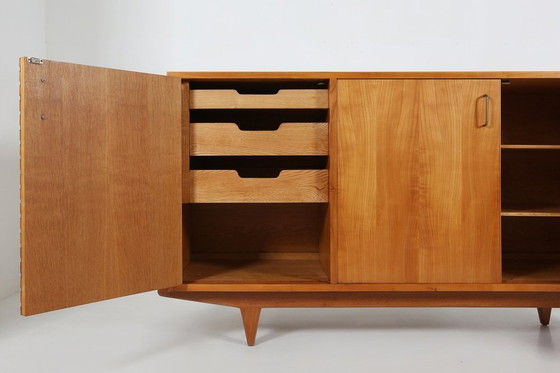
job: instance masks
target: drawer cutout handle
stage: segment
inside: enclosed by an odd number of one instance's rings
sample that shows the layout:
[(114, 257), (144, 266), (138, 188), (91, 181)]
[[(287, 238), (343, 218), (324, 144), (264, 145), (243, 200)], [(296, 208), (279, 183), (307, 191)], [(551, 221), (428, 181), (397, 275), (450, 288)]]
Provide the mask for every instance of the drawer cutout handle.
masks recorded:
[(265, 123), (257, 125), (252, 125), (244, 123), (234, 123), (238, 128), (240, 131), (253, 132), (266, 131), (271, 132), (278, 131), (282, 125), (284, 123), (280, 122), (276, 122), (278, 123), (270, 122), (272, 123)]
[(280, 89), (278, 87), (277, 89), (273, 88), (257, 88), (253, 89), (247, 88), (238, 88), (236, 89), (235, 89), (238, 94), (243, 95), (275, 95), (279, 93)]
[(236, 170), (238, 177), (245, 179), (256, 179), (254, 178), (263, 179), (274, 179), (279, 177), (283, 169), (268, 168), (264, 169), (260, 169), (256, 168), (252, 169), (248, 168), (249, 169), (242, 169)]

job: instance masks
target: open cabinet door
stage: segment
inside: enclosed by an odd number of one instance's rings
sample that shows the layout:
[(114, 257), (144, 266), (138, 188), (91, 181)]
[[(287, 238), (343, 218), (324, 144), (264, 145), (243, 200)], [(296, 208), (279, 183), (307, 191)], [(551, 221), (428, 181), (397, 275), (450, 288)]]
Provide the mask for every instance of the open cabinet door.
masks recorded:
[(146, 291), (178, 285), (182, 282), (181, 151), (181, 78), (154, 75), (49, 61), (31, 61), (23, 57), (20, 61), (21, 145), (21, 289), (22, 315), (29, 315)]

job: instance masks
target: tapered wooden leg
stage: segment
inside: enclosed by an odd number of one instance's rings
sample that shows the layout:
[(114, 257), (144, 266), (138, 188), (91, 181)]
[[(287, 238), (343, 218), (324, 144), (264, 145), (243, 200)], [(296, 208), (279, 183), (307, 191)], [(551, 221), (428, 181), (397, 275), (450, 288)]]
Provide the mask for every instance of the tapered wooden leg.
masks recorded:
[(551, 314), (552, 309), (550, 308), (537, 308), (538, 313), (540, 322), (541, 324), (546, 326), (549, 325)]
[(254, 346), (255, 342), (258, 325), (261, 309), (262, 308), (240, 308), (241, 313), (243, 321), (245, 331), (247, 343), (248, 346)]

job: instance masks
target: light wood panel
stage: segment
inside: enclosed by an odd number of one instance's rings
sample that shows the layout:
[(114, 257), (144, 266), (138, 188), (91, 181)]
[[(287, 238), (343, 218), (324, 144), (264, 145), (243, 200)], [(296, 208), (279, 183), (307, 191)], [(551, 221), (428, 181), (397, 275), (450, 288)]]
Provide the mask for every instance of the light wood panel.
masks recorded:
[(31, 64), (21, 58), (21, 230), (22, 314), (28, 315), (179, 284), (181, 279), (181, 83), (179, 78), (159, 76), (47, 61), (41, 65)]
[(190, 155), (324, 155), (328, 155), (328, 123), (282, 123), (276, 131), (241, 131), (236, 123), (191, 123), (190, 130)]
[(218, 203), (255, 202), (278, 203), (287, 202), (291, 203), (304, 202), (320, 203), (328, 201), (328, 170), (282, 170), (277, 178), (240, 178), (236, 170), (191, 170), (190, 199), (191, 203)]
[(501, 148), (504, 149), (517, 149), (524, 150), (522, 149), (529, 150), (533, 149), (538, 150), (560, 150), (560, 145), (502, 145)]
[(262, 79), (275, 79), (279, 80), (300, 79), (408, 79), (516, 79), (527, 80), (556, 79), (560, 78), (560, 71), (493, 71), (465, 72), (461, 71), (437, 72), (429, 71), (431, 72), (168, 72), (168, 75), (188, 79), (203, 81), (217, 79), (237, 79), (241, 80)]
[[(339, 80), (338, 85), (338, 135), (339, 281), (351, 283), (491, 283), (500, 281), (500, 82), (477, 80)], [(490, 126), (484, 128), (484, 93), (491, 96)]]
[(550, 217), (560, 217), (560, 205), (556, 206), (551, 206), (532, 208), (533, 207), (522, 206), (515, 208), (516, 207), (502, 209), (501, 216), (519, 216)]
[(218, 89), (210, 90), (199, 89), (197, 90), (192, 90), (190, 96), (190, 105), (191, 109), (281, 109), (285, 108), (290, 109), (324, 109), (328, 108), (328, 90), (324, 89), (281, 89), (275, 94), (241, 94), (235, 90), (222, 90)]

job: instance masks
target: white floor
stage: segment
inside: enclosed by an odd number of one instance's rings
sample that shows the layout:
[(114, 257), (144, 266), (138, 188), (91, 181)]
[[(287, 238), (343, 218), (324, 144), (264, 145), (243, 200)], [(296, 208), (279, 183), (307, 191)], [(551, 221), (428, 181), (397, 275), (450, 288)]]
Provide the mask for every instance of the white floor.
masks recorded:
[(184, 372), (322, 372), (431, 372), (560, 372), (560, 309), (553, 313), (550, 327), (540, 327), (535, 309), (263, 309), (256, 347), (246, 347), (239, 311), (233, 308), (208, 305), (159, 297), (156, 293), (149, 293), (28, 317), (19, 316), (19, 294), (0, 300), (0, 372)]

